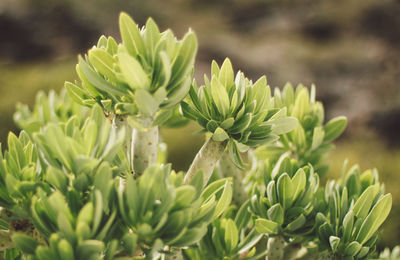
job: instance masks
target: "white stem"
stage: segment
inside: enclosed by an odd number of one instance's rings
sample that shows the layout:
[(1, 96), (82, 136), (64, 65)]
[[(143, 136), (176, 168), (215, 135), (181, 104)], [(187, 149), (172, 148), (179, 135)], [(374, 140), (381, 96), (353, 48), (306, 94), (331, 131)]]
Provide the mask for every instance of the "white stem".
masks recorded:
[(234, 163), (232, 161), (230, 157), (228, 152), (224, 152), (219, 162), (219, 166), (223, 177), (232, 177), (233, 179), (233, 189), (234, 191), (233, 196), (233, 200), (235, 204), (239, 206), (243, 204), (248, 198), (248, 196), (245, 190), (245, 186), (243, 182), (243, 171), (236, 167)]
[(141, 129), (133, 129), (132, 134), (132, 141), (131, 154), (133, 155), (132, 160), (133, 170), (136, 177), (140, 176), (148, 166), (157, 162), (158, 145), (159, 139), (159, 135), (158, 126), (151, 127), (152, 121), (149, 119), (142, 121), (145, 128)]
[(222, 155), (227, 145), (227, 141), (220, 142), (214, 141), (210, 137), (202, 147), (197, 154), (185, 176), (184, 181), (187, 184), (191, 182), (191, 181), (200, 169), (203, 173), (204, 180), (203, 183), (205, 186), (211, 176), (216, 164)]
[(284, 250), (286, 246), (286, 243), (282, 236), (278, 236), (280, 235), (274, 237), (270, 237), (268, 240), (268, 253), (266, 257), (266, 260), (283, 260), (284, 258)]

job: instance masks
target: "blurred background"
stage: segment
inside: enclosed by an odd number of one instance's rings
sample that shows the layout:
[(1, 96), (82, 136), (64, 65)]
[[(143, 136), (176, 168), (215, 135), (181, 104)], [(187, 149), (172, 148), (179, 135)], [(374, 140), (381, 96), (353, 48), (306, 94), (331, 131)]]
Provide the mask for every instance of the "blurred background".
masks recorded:
[[(196, 66), (196, 77), (202, 83), (202, 75), (209, 72), (209, 65), (212, 59), (222, 62), (225, 57), (230, 57), (236, 69), (244, 71), (247, 76), (254, 79), (266, 74), (271, 87), (282, 87), (288, 81), (295, 84), (317, 85), (317, 98), (324, 103), (327, 119), (343, 114), (349, 118), (348, 128), (330, 156), (331, 168), (328, 179), (339, 175), (344, 159), (348, 157), (350, 165), (358, 162), (362, 170), (374, 167), (378, 169), (387, 191), (393, 194), (393, 209), (385, 225), (379, 247), (400, 245), (400, 116), (400, 0), (337, 0), (333, 1), (313, 0), (148, 0), (84, 0), (0, 0), (0, 142), (5, 143), (8, 131), (17, 131), (12, 119), (16, 103), (20, 102), (32, 105), (38, 90), (61, 89), (65, 80), (76, 80), (75, 67), (78, 53), (84, 53), (95, 44), (102, 33), (119, 39), (118, 24), (119, 11), (126, 11), (142, 26), (149, 16), (153, 17), (162, 29), (171, 28), (180, 37), (190, 28), (196, 31), (199, 41), (199, 51)], [(163, 137), (170, 147), (170, 159), (177, 169), (185, 169), (204, 140), (190, 134), (197, 129), (195, 125), (190, 125), (183, 129), (163, 129)]]

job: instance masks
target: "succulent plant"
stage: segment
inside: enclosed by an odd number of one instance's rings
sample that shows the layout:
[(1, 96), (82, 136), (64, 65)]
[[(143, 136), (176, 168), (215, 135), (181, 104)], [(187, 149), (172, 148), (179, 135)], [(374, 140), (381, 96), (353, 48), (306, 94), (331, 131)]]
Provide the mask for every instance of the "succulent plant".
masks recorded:
[(287, 117), (284, 110), (273, 110), (273, 100), (265, 76), (254, 83), (245, 77), (243, 73), (238, 71), (235, 78), (230, 60), (226, 59), (221, 67), (214, 61), (211, 67), (211, 81), (206, 75), (204, 79), (205, 85), (198, 87), (195, 80), (189, 92), (190, 99), (181, 103), (181, 108), (184, 116), (198, 122), (204, 130), (212, 133), (212, 137), (207, 141), (189, 169), (185, 178), (188, 182), (196, 174), (198, 169), (203, 169), (206, 182), (226, 146), (233, 161), (238, 167), (242, 168), (243, 164), (239, 153), (240, 149), (247, 149), (244, 147), (254, 147), (271, 142), (278, 139), (279, 135), (290, 131), (296, 126), (297, 122), (296, 118)]
[[(191, 31), (178, 41), (170, 30), (161, 33), (151, 18), (141, 30), (126, 13), (121, 13), (120, 20), (122, 43), (118, 44), (113, 38), (102, 36), (85, 57), (80, 57), (76, 68), (81, 82), (65, 84), (67, 93), (39, 93), (33, 109), (19, 104), (14, 119), (22, 130), (18, 136), (10, 132), (6, 149), (0, 153), (0, 258), (8, 260), (61, 260), (194, 259), (254, 260), (265, 258), (269, 260), (298, 259), (390, 259), (398, 257), (398, 248), (378, 254), (376, 244), (380, 226), (387, 217), (392, 206), (392, 196), (385, 193), (376, 170), (360, 171), (357, 165), (343, 171), (341, 178), (328, 182), (324, 188), (318, 184), (326, 169), (326, 156), (332, 141), (343, 132), (347, 121), (342, 116), (325, 123), (322, 104), (315, 101), (315, 88), (285, 86), (283, 91), (275, 90), (272, 97), (265, 75), (254, 83), (239, 71), (235, 78), (231, 62), (227, 58), (220, 68), (215, 61), (211, 66), (211, 79), (206, 78), (200, 88), (192, 78), (194, 58), (197, 50), (196, 37)], [(187, 172), (177, 172), (167, 162), (165, 145), (159, 143), (158, 127), (180, 127), (189, 119), (197, 121), (208, 138)]]
[(387, 217), (391, 209), (392, 203), (392, 198), (391, 194), (384, 194), (383, 186), (378, 182), (376, 170), (368, 170), (361, 174), (357, 166), (350, 169), (343, 177), (340, 183), (334, 181), (328, 182), (325, 191), (325, 195), (328, 206), (328, 210), (325, 214), (321, 212), (317, 215), (316, 220), (318, 228), (319, 245), (323, 249), (327, 248), (332, 255), (348, 259), (365, 259), (372, 256), (376, 248), (377, 234), (378, 229)]
[(331, 142), (340, 136), (346, 127), (347, 123), (347, 119), (343, 116), (335, 117), (328, 122), (324, 123), (325, 118), (323, 104), (316, 100), (316, 89), (314, 85), (309, 90), (301, 84), (295, 88), (289, 83), (285, 85), (282, 91), (276, 88), (274, 92), (274, 99), (275, 109), (285, 109), (289, 115), (298, 119), (299, 123), (295, 129), (289, 133), (285, 134), (276, 142), (261, 147), (257, 149), (256, 154), (261, 159), (279, 158), (280, 155), (286, 152), (290, 153), (292, 157), (297, 159), (301, 166), (311, 163), (318, 174), (322, 177), (327, 173), (328, 165), (324, 159), (329, 151), (334, 147)]

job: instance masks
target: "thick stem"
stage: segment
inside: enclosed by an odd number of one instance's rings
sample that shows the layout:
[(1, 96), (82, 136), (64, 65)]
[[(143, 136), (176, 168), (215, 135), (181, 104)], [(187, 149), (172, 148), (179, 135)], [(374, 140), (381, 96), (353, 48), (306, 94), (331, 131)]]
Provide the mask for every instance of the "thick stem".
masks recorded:
[(227, 141), (220, 142), (214, 141), (210, 137), (202, 147), (197, 154), (185, 176), (184, 181), (186, 184), (190, 183), (198, 171), (202, 170), (204, 179), (203, 184), (205, 185), (208, 181), (213, 171), (216, 164), (222, 155), (227, 145)]
[(125, 127), (125, 140), (124, 149), (126, 156), (129, 168), (131, 170), (133, 169), (131, 164), (132, 158), (131, 152), (132, 138), (132, 129), (127, 122), (127, 117), (117, 116), (113, 118), (113, 127), (117, 129), (118, 130), (124, 127)]
[(247, 200), (248, 196), (245, 190), (245, 186), (243, 182), (243, 171), (236, 167), (234, 163), (232, 161), (230, 157), (228, 152), (224, 152), (219, 162), (219, 166), (223, 177), (232, 177), (233, 179), (233, 191), (234, 189), (233, 197), (233, 201), (236, 205), (240, 206), (241, 205)]
[(175, 249), (174, 248), (171, 252), (171, 254), (164, 254), (162, 260), (181, 260), (185, 259), (183, 257), (182, 250), (179, 248)]
[(266, 257), (266, 260), (283, 260), (284, 258), (284, 250), (286, 246), (286, 243), (282, 236), (279, 236), (279, 235), (275, 237), (270, 237), (268, 240), (268, 253)]
[(132, 160), (133, 170), (136, 177), (140, 176), (148, 166), (157, 162), (157, 157), (159, 137), (158, 126), (152, 127), (151, 128), (152, 122), (150, 119), (143, 120), (144, 129), (133, 129), (132, 134), (132, 152), (133, 156)]
[(299, 243), (295, 243), (297, 244), (291, 244), (287, 245), (284, 251), (284, 259), (287, 260), (293, 260), (298, 259), (299, 254), (303, 253), (300, 251), (303, 249), (301, 244)]

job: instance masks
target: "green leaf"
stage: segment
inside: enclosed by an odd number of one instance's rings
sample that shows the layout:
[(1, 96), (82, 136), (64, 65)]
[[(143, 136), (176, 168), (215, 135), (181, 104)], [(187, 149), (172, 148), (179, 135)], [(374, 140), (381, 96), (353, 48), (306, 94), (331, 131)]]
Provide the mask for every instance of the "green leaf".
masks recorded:
[(181, 82), (182, 79), (186, 77), (188, 73), (192, 72), (194, 62), (198, 47), (196, 35), (190, 30), (184, 37), (182, 41), (177, 55), (172, 65), (172, 72), (169, 86), (167, 88), (168, 90), (172, 89)]
[(153, 116), (158, 109), (159, 108), (159, 104), (149, 92), (143, 89), (137, 89), (135, 95), (135, 102), (136, 102), (139, 109), (144, 115), (149, 117)]
[(229, 137), (227, 133), (220, 127), (218, 127), (215, 131), (212, 137), (213, 140), (217, 142), (221, 142), (226, 140), (230, 138)]
[(218, 76), (220, 72), (220, 69), (216, 61), (214, 60), (213, 59), (211, 66), (211, 78), (213, 75)]
[(66, 239), (62, 239), (58, 244), (58, 251), (61, 258), (61, 260), (75, 260), (74, 253), (73, 249), (71, 245)]
[[(219, 72), (218, 80), (219, 78), (219, 80), (225, 88), (227, 88), (231, 87), (234, 83), (234, 74), (231, 62), (230, 61), (228, 58), (226, 58), (223, 63)], [(215, 68), (214, 69), (215, 71)]]
[(364, 219), (367, 215), (369, 212), (374, 199), (376, 195), (379, 190), (379, 186), (378, 185), (375, 185), (368, 187), (361, 195), (357, 200), (355, 204), (353, 209), (354, 215), (360, 218)]
[(206, 186), (201, 195), (201, 196), (203, 199), (203, 201), (207, 201), (208, 200), (214, 195), (223, 189), (225, 188), (226, 182), (230, 180), (230, 178), (225, 178), (217, 180)]
[(275, 119), (268, 122), (268, 124), (272, 124), (273, 125), (272, 129), (272, 133), (278, 135), (284, 134), (290, 132), (294, 129), (295, 129), (298, 124), (298, 120), (296, 118), (292, 117), (281, 117), (276, 119)]
[(236, 248), (237, 244), (238, 244), (239, 238), (238, 230), (233, 220), (231, 219), (223, 219), (222, 222), (222, 224), (224, 227), (225, 232), (224, 237), (224, 241), (228, 252)]
[(229, 97), (225, 86), (221, 83), (217, 77), (213, 77), (211, 81), (211, 92), (212, 98), (220, 114), (224, 117), (228, 114), (230, 102), (229, 101)]
[(131, 55), (135, 57), (136, 56), (142, 54), (143, 56), (144, 52), (144, 44), (137, 25), (136, 24), (129, 15), (123, 12), (120, 14), (119, 21), (120, 32), (121, 34), (122, 40), (126, 48)]
[(176, 196), (175, 200), (174, 205), (171, 210), (171, 211), (174, 210), (184, 208), (190, 205), (193, 201), (195, 199), (196, 191), (195, 187), (189, 185), (185, 185), (177, 188), (176, 189)]
[(322, 143), (324, 139), (324, 131), (322, 127), (320, 126), (315, 128), (314, 127), (313, 133), (313, 137), (312, 141), (311, 150), (314, 150), (319, 147)]
[(352, 241), (352, 242), (348, 244), (344, 250), (344, 255), (349, 256), (354, 256), (361, 250), (362, 246), (361, 244), (356, 241)]
[(358, 234), (357, 235), (356, 240), (362, 244), (368, 241), (372, 236), (378, 229), (387, 217), (388, 216), (392, 206), (392, 194), (387, 194), (380, 198), (366, 218), (362, 225)]
[(229, 133), (235, 134), (244, 132), (249, 126), (252, 120), (253, 116), (251, 113), (246, 113), (246, 114), (239, 118), (236, 118), (235, 124), (233, 125), (231, 129), (229, 129)]
[(226, 130), (233, 126), (233, 125), (235, 121), (233, 117), (231, 117), (225, 120), (220, 124), (221, 128), (225, 129)]
[(122, 240), (122, 244), (124, 248), (127, 252), (129, 255), (133, 255), (135, 253), (137, 245), (137, 241), (138, 239), (137, 234), (133, 233), (127, 233), (123, 236)]
[(303, 227), (306, 222), (306, 219), (304, 215), (302, 214), (300, 214), (297, 218), (288, 224), (285, 229), (289, 230), (290, 231), (294, 231)]
[(129, 55), (125, 53), (122, 53), (118, 54), (118, 60), (121, 71), (126, 81), (132, 89), (148, 89), (150, 84), (150, 81), (148, 76), (146, 73), (143, 69), (141, 65), (136, 59)]
[(265, 234), (277, 234), (279, 225), (276, 222), (265, 219), (260, 219), (262, 218), (258, 219), (257, 219), (255, 223), (255, 228), (258, 233)]
[(343, 234), (342, 239), (346, 242), (350, 240), (352, 234), (354, 221), (354, 215), (353, 210), (350, 210), (345, 216), (343, 220)]
[(89, 224), (87, 225), (91, 225), (91, 224), (93, 220), (93, 215), (94, 209), (93, 204), (92, 202), (88, 202), (88, 203), (84, 205), (82, 209), (80, 211), (77, 218), (77, 222), (83, 222)]
[(27, 254), (34, 254), (36, 249), (39, 244), (38, 242), (31, 237), (24, 234), (15, 233), (12, 237), (12, 239), (16, 246), (17, 247)]
[(114, 60), (112, 56), (106, 51), (102, 49), (96, 49), (98, 48), (89, 50), (88, 55), (90, 63), (94, 66), (99, 73), (106, 77), (113, 82), (116, 82), (117, 80), (114, 69), (113, 70), (114, 64)]
[(309, 102), (309, 94), (307, 89), (305, 88), (300, 89), (298, 86), (297, 90), (301, 90), (298, 92), (296, 90), (296, 98), (292, 111), (291, 116), (293, 116), (300, 120), (300, 122), (303, 118), (303, 116), (309, 112), (310, 105)]
[(229, 155), (232, 161), (235, 165), (237, 167), (242, 170), (244, 169), (244, 164), (239, 152), (238, 144), (235, 140), (231, 139), (230, 139), (228, 143), (228, 149)]
[(283, 206), (284, 210), (290, 207), (292, 203), (292, 200), (294, 193), (292, 182), (288, 174), (287, 173), (283, 173), (278, 179), (277, 184), (277, 189), (278, 197), (280, 202)]
[(91, 68), (84, 59), (80, 56), (79, 58), (79, 62), (78, 66), (82, 73), (89, 83), (99, 90), (107, 93), (113, 95), (123, 95), (127, 94), (126, 90), (122, 88), (113, 85), (107, 81)]
[(279, 203), (277, 194), (276, 189), (275, 181), (273, 180), (267, 184), (267, 197), (268, 199), (271, 203), (273, 205), (277, 203)]
[(151, 17), (147, 19), (144, 35), (144, 39), (146, 50), (148, 54), (148, 59), (150, 62), (154, 62), (155, 55), (154, 53), (156, 46), (160, 39), (160, 33), (159, 29), (157, 25)]
[(111, 54), (112, 55), (116, 54), (118, 50), (118, 45), (114, 38), (110, 36), (109, 36), (107, 40), (107, 49), (106, 47), (107, 52)]
[(165, 108), (169, 108), (174, 106), (183, 100), (187, 95), (189, 91), (191, 83), (191, 77), (188, 75), (187, 77), (183, 79), (183, 80), (179, 86), (168, 93), (168, 98), (163, 103), (163, 107)]
[(331, 236), (329, 237), (329, 241), (332, 251), (335, 253), (336, 252), (339, 246), (340, 242), (340, 238), (335, 236)]
[(78, 259), (96, 259), (100, 258), (100, 255), (104, 249), (104, 244), (102, 241), (96, 240), (86, 240), (82, 242), (81, 242), (79, 246), (77, 247), (77, 251)]
[(269, 219), (275, 222), (279, 225), (282, 225), (284, 222), (284, 210), (281, 205), (282, 204), (277, 203), (270, 208), (269, 208), (267, 212), (268, 216)]
[(85, 105), (83, 101), (84, 100), (89, 98), (86, 92), (76, 85), (70, 82), (65, 82), (64, 86), (65, 86), (67, 92), (71, 98), (73, 100), (79, 104), (84, 106)]
[(102, 35), (99, 39), (96, 46), (99, 48), (106, 48), (107, 44), (107, 40), (106, 36)]
[(231, 202), (233, 192), (232, 187), (229, 181), (227, 180), (226, 179), (225, 184), (223, 190), (223, 192), (217, 203), (214, 215), (214, 219), (218, 218), (229, 206)]
[(293, 194), (293, 200), (296, 200), (299, 195), (303, 192), (306, 186), (306, 175), (303, 169), (301, 167), (295, 174), (292, 179), (292, 182), (294, 190)]
[(345, 129), (347, 125), (347, 120), (345, 117), (342, 116), (334, 118), (327, 123), (324, 127), (325, 136), (324, 137), (324, 142), (329, 142), (335, 139), (341, 135)]
[(251, 216), (251, 215), (248, 209), (249, 205), (249, 201), (247, 201), (241, 205), (235, 217), (235, 223), (238, 229), (241, 230), (246, 227), (249, 223)]

